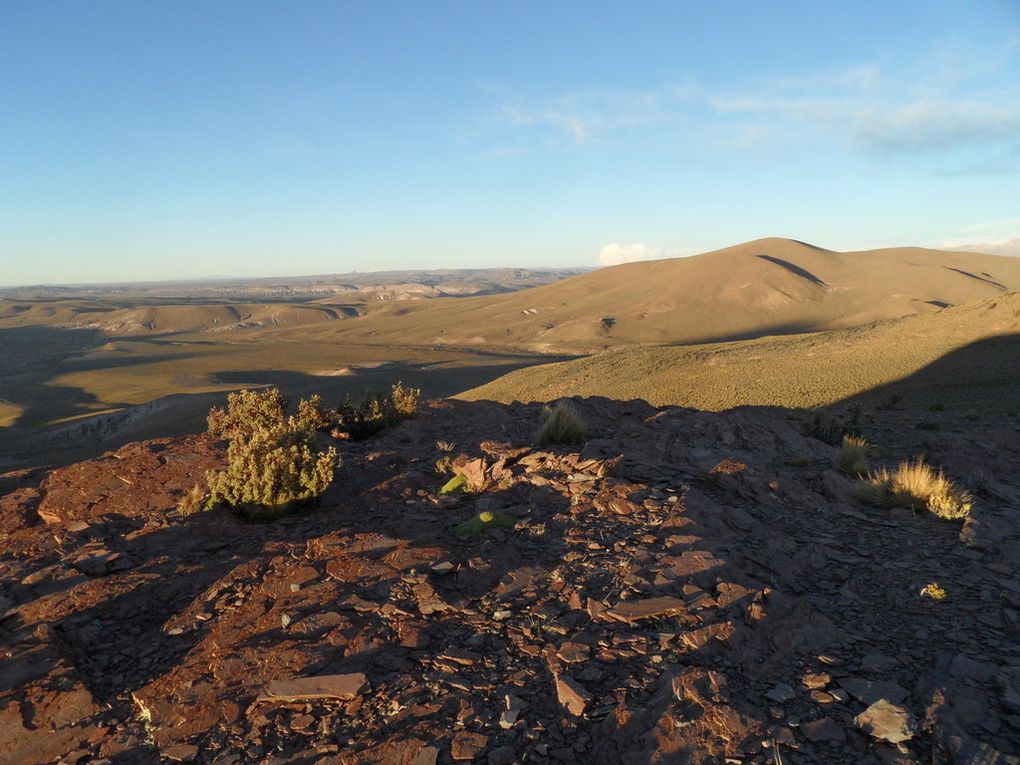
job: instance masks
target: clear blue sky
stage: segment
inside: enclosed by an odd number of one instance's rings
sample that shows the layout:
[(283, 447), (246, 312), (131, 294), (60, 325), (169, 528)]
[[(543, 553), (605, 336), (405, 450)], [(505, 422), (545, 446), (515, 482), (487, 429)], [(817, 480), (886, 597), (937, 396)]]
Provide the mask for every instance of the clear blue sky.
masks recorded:
[(905, 244), (939, 245), (1020, 238), (1020, 4), (1016, 0), (594, 3), (590, 2), (175, 2), (3, 0), (0, 4), (0, 284), (327, 273), (398, 268), (583, 265), (702, 251), (762, 236), (788, 236), (839, 249)]

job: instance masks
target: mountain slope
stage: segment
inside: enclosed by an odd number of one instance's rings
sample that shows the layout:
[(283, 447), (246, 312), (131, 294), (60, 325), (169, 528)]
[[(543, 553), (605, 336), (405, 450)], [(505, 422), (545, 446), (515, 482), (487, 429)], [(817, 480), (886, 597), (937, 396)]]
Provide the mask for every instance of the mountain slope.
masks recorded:
[(460, 395), (466, 400), (550, 400), (563, 396), (598, 395), (622, 399), (642, 398), (656, 405), (681, 405), (714, 411), (744, 404), (798, 407), (825, 405), (864, 394), (876, 399), (896, 395), (930, 404), (954, 402), (970, 406), (1012, 411), (1020, 407), (1020, 391), (1014, 383), (1020, 373), (1020, 294), (1011, 294), (928, 314), (903, 317), (844, 330), (698, 346), (650, 346), (610, 351), (580, 359), (520, 369)]
[(693, 257), (624, 264), (508, 295), (454, 300), (439, 299), (412, 305), (387, 306), (355, 321), (318, 328), (314, 331), (340, 335), (354, 342), (393, 342), (527, 348), (534, 351), (587, 353), (604, 348), (647, 343), (694, 343), (847, 327), (973, 301), (1020, 289), (1020, 260), (987, 255), (912, 248), (899, 248), (857, 252), (835, 252), (787, 239), (762, 239)]

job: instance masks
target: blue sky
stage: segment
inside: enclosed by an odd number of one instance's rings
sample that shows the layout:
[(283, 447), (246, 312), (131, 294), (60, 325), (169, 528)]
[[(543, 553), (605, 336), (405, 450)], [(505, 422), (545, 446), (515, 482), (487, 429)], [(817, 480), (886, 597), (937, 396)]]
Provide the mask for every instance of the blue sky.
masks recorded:
[(764, 236), (790, 236), (840, 250), (906, 244), (948, 246), (1020, 239), (1020, 4), (1014, 1), (818, 2), (509, 3), (263, 2), (60, 2), (5, 0), (0, 6), (0, 284), (307, 274), (404, 268), (586, 265), (694, 253)]

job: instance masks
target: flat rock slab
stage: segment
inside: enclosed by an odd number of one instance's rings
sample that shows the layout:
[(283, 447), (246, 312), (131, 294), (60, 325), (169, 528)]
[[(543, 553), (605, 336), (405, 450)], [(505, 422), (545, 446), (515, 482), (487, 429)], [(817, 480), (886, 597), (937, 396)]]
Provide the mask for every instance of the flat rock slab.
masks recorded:
[(592, 697), (580, 684), (571, 678), (557, 675), (555, 679), (558, 700), (562, 706), (575, 716), (581, 716)]
[(911, 739), (916, 731), (916, 724), (908, 711), (884, 699), (882, 699), (872, 704), (855, 718), (855, 722), (860, 729), (874, 738), (896, 744)]
[(329, 699), (352, 700), (360, 694), (367, 684), (367, 677), (362, 673), (326, 675), (288, 680), (279, 680), (271, 682), (259, 700), (284, 701), (295, 701), (319, 699)]
[(647, 619), (660, 618), (677, 615), (683, 612), (686, 606), (684, 601), (674, 597), (664, 596), (632, 601), (621, 601), (604, 612), (604, 616), (612, 620), (630, 623)]

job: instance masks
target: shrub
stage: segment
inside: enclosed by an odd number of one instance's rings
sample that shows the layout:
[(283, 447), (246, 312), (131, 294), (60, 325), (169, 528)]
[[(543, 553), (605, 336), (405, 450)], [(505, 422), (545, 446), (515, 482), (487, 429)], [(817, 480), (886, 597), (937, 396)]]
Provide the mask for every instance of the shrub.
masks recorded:
[(232, 441), (228, 448), (228, 465), (226, 470), (207, 474), (212, 503), (223, 502), (245, 516), (257, 519), (269, 519), (277, 517), (298, 505), (310, 501), (325, 491), (332, 481), (338, 461), (335, 447), (322, 451), (292, 431), (262, 432), (251, 439)]
[(970, 512), (973, 502), (970, 493), (950, 481), (941, 470), (936, 470), (924, 462), (923, 457), (911, 462), (903, 462), (894, 472), (885, 468), (868, 474), (855, 488), (855, 492), (860, 499), (874, 505), (888, 507), (924, 508), (941, 518), (956, 519), (966, 517)]
[(353, 440), (361, 440), (377, 433), (386, 427), (413, 417), (416, 413), (420, 397), (420, 389), (406, 388), (397, 381), (386, 394), (378, 393), (370, 396), (357, 406), (351, 404), (349, 400), (339, 407), (337, 411), (338, 430)]
[(227, 408), (216, 407), (210, 410), (207, 421), (209, 434), (225, 438), (247, 438), (260, 431), (276, 428), (284, 420), (287, 401), (276, 387), (263, 390), (243, 390), (228, 394)]
[(210, 494), (209, 505), (223, 502), (244, 516), (262, 519), (277, 517), (295, 506), (312, 500), (324, 491), (332, 481), (338, 461), (336, 450), (332, 447), (323, 452), (317, 444), (316, 430), (327, 423), (318, 395), (299, 402), (297, 416), (285, 416), (286, 401), (274, 387), (261, 392), (248, 390), (229, 395), (226, 409), (213, 409), (209, 416), (209, 433), (230, 438), (225, 471), (209, 471), (206, 476)]
[(806, 429), (806, 435), (817, 439), (834, 446), (840, 446), (844, 436), (859, 436), (859, 425), (860, 409), (852, 406), (845, 414), (827, 414), (816, 411)]
[(865, 439), (854, 436), (844, 435), (842, 439), (842, 443), (836, 456), (835, 462), (838, 469), (843, 472), (852, 475), (864, 475), (869, 469), (870, 465), (869, 460), (870, 446)]
[(584, 441), (588, 436), (588, 428), (573, 408), (567, 402), (561, 401), (546, 411), (545, 418), (538, 431), (536, 439), (538, 445), (576, 443)]
[(178, 512), (183, 516), (188, 516), (193, 515), (205, 509), (206, 505), (205, 501), (206, 493), (205, 489), (199, 484), (195, 484), (191, 489), (186, 492), (177, 505)]

